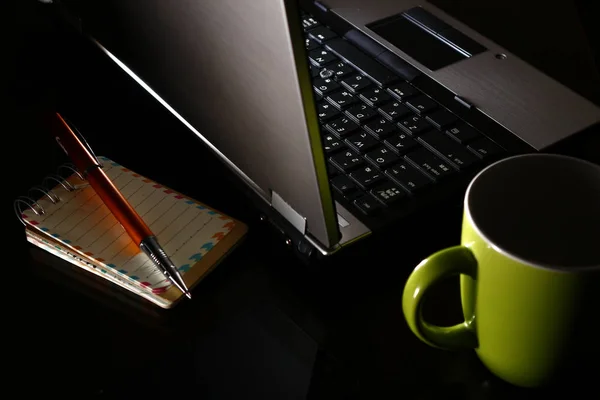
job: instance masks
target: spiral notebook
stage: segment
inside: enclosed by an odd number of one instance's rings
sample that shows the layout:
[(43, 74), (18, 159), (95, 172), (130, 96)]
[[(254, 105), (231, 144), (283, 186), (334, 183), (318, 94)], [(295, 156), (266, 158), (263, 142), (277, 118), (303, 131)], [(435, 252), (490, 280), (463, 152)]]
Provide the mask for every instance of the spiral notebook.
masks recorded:
[[(15, 210), (25, 226), (26, 237), (29, 242), (91, 273), (99, 276), (163, 308), (170, 308), (185, 296), (173, 286), (131, 239), (93, 189), (76, 170), (68, 166), (61, 168), (72, 173), (65, 178), (58, 174), (48, 176), (42, 186), (32, 187), (29, 196), (20, 197), (15, 202)], [(144, 177), (125, 167), (105, 157), (98, 157), (103, 165), (103, 170), (148, 225), (180, 271), (187, 286), (191, 289), (203, 279), (243, 238), (247, 231), (247, 226), (241, 222), (180, 193)]]

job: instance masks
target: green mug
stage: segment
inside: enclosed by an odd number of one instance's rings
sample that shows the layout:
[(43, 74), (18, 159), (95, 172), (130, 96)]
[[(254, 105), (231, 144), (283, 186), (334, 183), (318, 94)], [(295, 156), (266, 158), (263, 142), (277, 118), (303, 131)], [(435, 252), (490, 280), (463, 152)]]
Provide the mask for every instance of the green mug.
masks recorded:
[[(444, 349), (474, 349), (481, 362), (495, 375), (514, 385), (529, 388), (578, 381), (590, 376), (600, 378), (600, 249), (600, 166), (575, 158), (561, 155), (536, 153), (505, 158), (487, 167), (475, 176), (469, 185), (465, 195), (461, 245), (441, 250), (421, 262), (412, 272), (405, 285), (402, 299), (404, 316), (412, 332), (421, 340), (431, 346)], [(422, 305), (436, 283), (460, 274), (460, 293), (464, 322), (451, 326), (438, 326), (423, 319)]]

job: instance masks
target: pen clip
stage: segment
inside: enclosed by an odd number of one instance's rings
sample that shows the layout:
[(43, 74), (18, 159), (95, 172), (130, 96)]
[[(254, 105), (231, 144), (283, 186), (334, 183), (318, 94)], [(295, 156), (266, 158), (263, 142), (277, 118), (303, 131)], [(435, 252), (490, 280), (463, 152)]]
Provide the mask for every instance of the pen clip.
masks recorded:
[(75, 134), (82, 143), (93, 157), (96, 165), (98, 167), (103, 168), (103, 164), (101, 162), (95, 154), (91, 147), (85, 138), (73, 123), (68, 119), (61, 114), (61, 116), (65, 122), (69, 127)]

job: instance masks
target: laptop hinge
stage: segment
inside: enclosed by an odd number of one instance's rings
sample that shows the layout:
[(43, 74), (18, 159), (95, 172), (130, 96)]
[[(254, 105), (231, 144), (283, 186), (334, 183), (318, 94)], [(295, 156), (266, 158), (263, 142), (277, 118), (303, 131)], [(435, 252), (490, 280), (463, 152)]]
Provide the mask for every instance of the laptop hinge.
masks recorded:
[(295, 210), (280, 196), (274, 191), (272, 191), (271, 204), (274, 209), (278, 212), (290, 223), (304, 235), (306, 232), (306, 218), (301, 215)]

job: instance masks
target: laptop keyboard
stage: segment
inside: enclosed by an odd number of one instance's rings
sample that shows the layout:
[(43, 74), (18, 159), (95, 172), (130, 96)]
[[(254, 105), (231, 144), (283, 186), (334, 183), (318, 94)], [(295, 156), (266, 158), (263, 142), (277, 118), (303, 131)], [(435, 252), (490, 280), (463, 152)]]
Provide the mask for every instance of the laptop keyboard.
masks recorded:
[(367, 215), (379, 213), (423, 191), (429, 190), (440, 182), (468, 170), (480, 169), (504, 151), (501, 147), (405, 80), (307, 14), (303, 14), (302, 20), (318, 114), (331, 185), (338, 195)]

